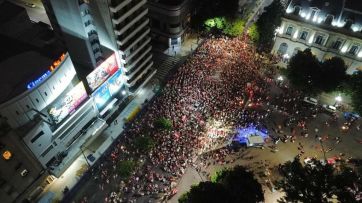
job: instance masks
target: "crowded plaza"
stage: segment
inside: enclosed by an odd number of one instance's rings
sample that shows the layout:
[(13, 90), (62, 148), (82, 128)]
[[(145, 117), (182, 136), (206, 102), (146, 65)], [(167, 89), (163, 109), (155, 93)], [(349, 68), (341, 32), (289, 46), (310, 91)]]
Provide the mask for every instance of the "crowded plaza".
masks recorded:
[[(242, 149), (243, 155), (234, 147), (233, 137), (237, 134), (238, 129), (244, 129), (254, 125), (263, 128), (268, 135), (264, 140), (271, 150), (264, 150), (264, 145), (257, 150), (270, 154), (269, 158), (278, 152), (278, 142), (291, 144), (299, 150), (290, 154), (289, 160), (295, 156), (306, 158), (305, 138), (320, 140), (313, 147), (313, 154), (322, 152), (320, 147), (322, 142), (328, 139), (340, 142), (340, 137), (329, 137), (317, 132), (320, 130), (308, 125), (322, 110), (317, 107), (312, 107), (304, 105), (302, 93), (287, 87), (287, 83), (278, 80), (276, 75), (275, 58), (259, 55), (249, 43), (248, 38), (238, 38), (216, 37), (212, 36), (205, 40), (176, 72), (170, 76), (160, 94), (148, 102), (142, 111), (136, 118), (125, 125), (123, 133), (102, 161), (91, 170), (91, 175), (97, 191), (91, 190), (83, 192), (77, 201), (84, 202), (92, 202), (96, 199), (101, 199), (105, 202), (166, 202), (177, 193), (177, 185), (188, 167), (193, 167), (208, 179), (214, 167), (233, 164), (243, 159), (247, 160), (247, 166), (251, 167), (253, 161), (261, 159), (255, 155), (256, 149), (249, 154), (244, 153), (250, 149)], [(120, 178), (117, 165), (121, 160), (132, 160), (137, 162), (137, 167), (128, 179)], [(149, 136), (155, 141), (155, 145), (148, 153), (143, 153), (134, 147), (134, 138)], [(161, 130), (155, 125), (155, 121), (160, 118), (171, 120), (172, 128), (168, 130)], [(280, 163), (261, 158), (262, 169), (273, 170), (270, 165), (272, 161), (275, 168)], [(338, 121), (338, 115), (334, 114), (323, 121), (326, 126)]]

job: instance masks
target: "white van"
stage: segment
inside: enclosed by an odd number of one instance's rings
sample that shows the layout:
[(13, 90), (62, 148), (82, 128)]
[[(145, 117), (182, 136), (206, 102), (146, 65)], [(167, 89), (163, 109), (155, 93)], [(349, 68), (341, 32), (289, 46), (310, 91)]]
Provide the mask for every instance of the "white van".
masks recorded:
[(335, 113), (337, 111), (336, 107), (331, 105), (323, 105), (324, 110), (328, 111), (326, 112)]
[(319, 103), (318, 102), (317, 99), (309, 97), (304, 97), (303, 101), (309, 104), (311, 104), (315, 106)]

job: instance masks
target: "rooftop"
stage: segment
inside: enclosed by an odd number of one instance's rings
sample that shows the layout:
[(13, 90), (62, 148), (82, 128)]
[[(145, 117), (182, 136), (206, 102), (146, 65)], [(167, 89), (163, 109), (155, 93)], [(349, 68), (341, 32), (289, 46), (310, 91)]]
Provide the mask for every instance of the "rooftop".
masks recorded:
[(15, 16), (22, 12), (26, 12), (25, 8), (16, 5), (7, 1), (0, 0), (0, 10), (3, 11), (8, 11), (6, 12), (0, 12), (0, 24), (4, 22), (8, 22), (10, 20)]
[(24, 52), (19, 53), (8, 58), (0, 62), (0, 72), (1, 70), (0, 79), (0, 103), (6, 102), (16, 96), (19, 95), (27, 90), (26, 85), (31, 81), (36, 79), (45, 72), (49, 69), (49, 67), (53, 62), (53, 60), (43, 55), (38, 52), (30, 50), (24, 50)]

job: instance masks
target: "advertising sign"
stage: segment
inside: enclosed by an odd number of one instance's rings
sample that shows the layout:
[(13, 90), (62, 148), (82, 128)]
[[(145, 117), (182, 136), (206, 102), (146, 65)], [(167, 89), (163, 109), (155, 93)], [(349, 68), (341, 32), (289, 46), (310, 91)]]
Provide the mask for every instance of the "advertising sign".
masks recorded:
[(61, 98), (57, 100), (54, 104), (50, 106), (48, 112), (50, 116), (56, 124), (61, 122), (65, 117), (74, 112), (77, 107), (87, 98), (87, 94), (84, 86), (82, 82), (79, 82), (76, 86), (71, 89), (67, 94), (58, 98)]
[(38, 85), (39, 84), (43, 81), (49, 76), (51, 75), (54, 70), (58, 68), (60, 64), (64, 61), (65, 57), (65, 56), (64, 52), (59, 58), (60, 59), (55, 60), (52, 65), (49, 66), (49, 69), (36, 79), (32, 81), (27, 84), (27, 89), (31, 89)]
[(113, 54), (107, 59), (99, 66), (92, 72), (86, 77), (86, 79), (92, 91), (93, 91), (98, 87), (104, 82), (119, 69), (118, 66), (115, 55)]
[(114, 95), (121, 89), (123, 81), (122, 80), (122, 74), (121, 70), (118, 70), (108, 81), (109, 86), (109, 90), (112, 96), (113, 95)]
[(103, 85), (96, 90), (93, 94), (97, 108), (100, 109), (102, 108), (111, 97), (111, 92), (110, 94), (109, 88), (107, 83), (104, 83)]

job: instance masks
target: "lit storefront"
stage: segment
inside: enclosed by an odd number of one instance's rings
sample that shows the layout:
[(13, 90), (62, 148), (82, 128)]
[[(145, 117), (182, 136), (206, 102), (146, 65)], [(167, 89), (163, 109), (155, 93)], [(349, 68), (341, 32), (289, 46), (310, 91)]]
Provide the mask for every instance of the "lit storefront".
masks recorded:
[(49, 105), (48, 112), (49, 115), (52, 120), (55, 124), (58, 124), (66, 118), (67, 116), (72, 114), (81, 104), (88, 97), (84, 86), (82, 82), (80, 82), (68, 92), (58, 98), (53, 104)]
[(124, 97), (120, 92), (125, 90), (123, 74), (122, 69), (119, 68), (115, 55), (113, 54), (91, 73), (86, 77), (89, 87), (93, 91), (92, 95), (96, 106), (99, 111), (101, 116), (108, 110), (118, 101)]

